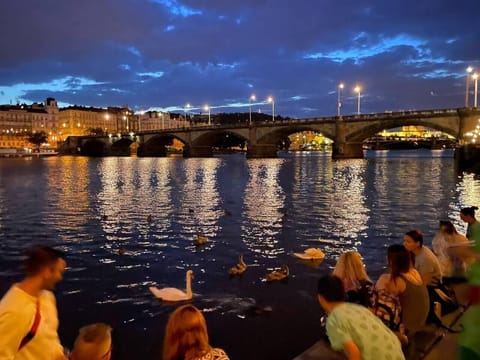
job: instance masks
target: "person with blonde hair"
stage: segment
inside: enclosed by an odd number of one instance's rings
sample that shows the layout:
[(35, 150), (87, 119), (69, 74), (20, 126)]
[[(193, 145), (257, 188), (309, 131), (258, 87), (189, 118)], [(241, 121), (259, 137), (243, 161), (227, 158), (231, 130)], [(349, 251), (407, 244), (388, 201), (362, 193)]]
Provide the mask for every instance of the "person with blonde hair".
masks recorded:
[(163, 346), (163, 360), (230, 360), (222, 349), (212, 347), (209, 343), (206, 321), (202, 313), (194, 305), (185, 305), (176, 309), (170, 316), (166, 328)]
[(69, 356), (69, 360), (110, 360), (111, 356), (112, 348), (111, 332), (112, 328), (108, 325), (103, 323), (95, 323), (81, 328), (75, 341), (73, 349)]
[(347, 299), (346, 297), (347, 302), (351, 302), (370, 307), (372, 303), (374, 295), (373, 293), (374, 289), (373, 283), (368, 276), (360, 253), (353, 251), (348, 251), (340, 255), (333, 271), (333, 275), (334, 275), (341, 279), (346, 293)]

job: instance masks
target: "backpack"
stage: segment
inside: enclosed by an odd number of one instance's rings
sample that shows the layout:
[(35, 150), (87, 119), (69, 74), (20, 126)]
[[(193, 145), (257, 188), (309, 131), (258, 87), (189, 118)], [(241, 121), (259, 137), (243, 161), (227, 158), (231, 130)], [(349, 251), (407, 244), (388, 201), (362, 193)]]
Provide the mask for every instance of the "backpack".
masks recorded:
[(376, 297), (376, 291), (374, 287), (373, 283), (367, 280), (361, 280), (359, 289), (348, 291), (346, 295), (346, 302), (354, 303), (370, 308), (375, 305)]
[(399, 331), (402, 320), (402, 312), (400, 300), (398, 296), (391, 293), (385, 290), (380, 290), (376, 292), (376, 297), (373, 305), (370, 310), (378, 317), (379, 317), (386, 326), (393, 331)]

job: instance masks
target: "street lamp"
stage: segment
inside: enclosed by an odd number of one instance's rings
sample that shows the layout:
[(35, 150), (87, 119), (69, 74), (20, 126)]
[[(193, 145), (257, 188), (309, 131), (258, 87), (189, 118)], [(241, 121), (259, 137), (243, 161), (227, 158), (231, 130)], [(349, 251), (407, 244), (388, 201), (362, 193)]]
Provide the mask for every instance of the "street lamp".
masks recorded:
[(360, 113), (360, 104), (361, 94), (361, 90), (360, 86), (357, 85), (354, 89), (354, 91), (358, 94), (357, 105), (357, 115), (361, 114)]
[(472, 77), (474, 80), (474, 107), (477, 108), (477, 94), (478, 86), (477, 88), (478, 82), (478, 73), (474, 73), (472, 76)]
[(470, 75), (473, 70), (473, 69), (470, 65), (466, 70), (467, 74), (466, 79), (466, 85), (465, 102), (465, 107), (468, 107), (469, 105), (469, 85)]
[(105, 132), (109, 131), (108, 130), (108, 124), (109, 116), (108, 111), (105, 115), (105, 122), (104, 124)]
[(267, 102), (272, 104), (272, 122), (275, 122), (275, 102), (273, 97), (271, 96), (270, 96), (267, 98)]
[(208, 125), (211, 125), (211, 108), (207, 105), (205, 105), (204, 108), (205, 111), (208, 111)]
[(252, 94), (249, 99), (249, 123), (251, 126), (252, 120), (251, 103), (251, 101), (255, 101), (256, 100), (256, 96), (253, 94)]
[(188, 110), (191, 106), (190, 103), (187, 103), (185, 107), (185, 119), (187, 122), (187, 114)]
[(341, 92), (344, 87), (344, 84), (342, 83), (341, 82), (338, 86), (338, 91), (337, 89), (338, 94), (337, 105), (337, 116), (339, 116), (340, 118), (341, 110)]

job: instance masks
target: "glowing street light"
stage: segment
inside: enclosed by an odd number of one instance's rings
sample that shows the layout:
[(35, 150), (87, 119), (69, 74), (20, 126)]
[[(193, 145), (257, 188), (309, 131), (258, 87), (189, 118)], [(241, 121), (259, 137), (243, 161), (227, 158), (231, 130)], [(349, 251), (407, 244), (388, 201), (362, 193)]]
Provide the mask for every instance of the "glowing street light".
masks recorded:
[(267, 99), (268, 104), (269, 103), (272, 103), (272, 122), (276, 121), (275, 120), (275, 102), (273, 97), (271, 96), (270, 95)]
[(360, 86), (357, 85), (354, 89), (354, 91), (358, 94), (357, 105), (357, 115), (361, 114), (360, 113), (360, 104), (361, 94), (361, 90)]
[(474, 80), (474, 107), (477, 108), (477, 94), (478, 86), (477, 88), (478, 82), (478, 73), (474, 73), (472, 76), (472, 77)]
[(465, 102), (465, 107), (468, 107), (469, 105), (469, 83), (470, 75), (473, 70), (473, 69), (470, 65), (466, 70), (467, 74), (466, 79), (466, 85)]
[(256, 100), (256, 97), (253, 93), (249, 98), (249, 124), (253, 123), (252, 122), (252, 115), (251, 106), (251, 102)]
[(209, 105), (205, 105), (204, 108), (205, 111), (208, 111), (208, 125), (211, 125), (211, 107), (210, 109)]
[(344, 84), (342, 83), (341, 82), (338, 86), (338, 91), (337, 89), (338, 94), (337, 105), (337, 116), (339, 116), (340, 118), (341, 112), (341, 92), (344, 87)]

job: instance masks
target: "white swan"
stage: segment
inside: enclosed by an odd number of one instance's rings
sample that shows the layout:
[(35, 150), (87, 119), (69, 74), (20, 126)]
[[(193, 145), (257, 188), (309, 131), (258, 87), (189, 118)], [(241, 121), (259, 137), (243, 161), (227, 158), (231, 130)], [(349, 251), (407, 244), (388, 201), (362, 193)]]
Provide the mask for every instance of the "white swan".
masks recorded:
[(149, 287), (149, 289), (155, 297), (164, 301), (172, 302), (183, 301), (192, 299), (193, 295), (191, 287), (191, 281), (193, 278), (193, 271), (189, 269), (186, 273), (186, 292), (176, 288), (167, 288), (159, 289), (156, 287)]

